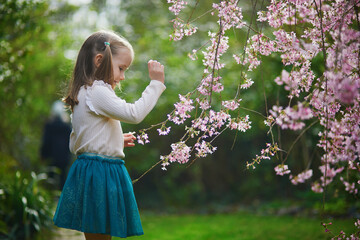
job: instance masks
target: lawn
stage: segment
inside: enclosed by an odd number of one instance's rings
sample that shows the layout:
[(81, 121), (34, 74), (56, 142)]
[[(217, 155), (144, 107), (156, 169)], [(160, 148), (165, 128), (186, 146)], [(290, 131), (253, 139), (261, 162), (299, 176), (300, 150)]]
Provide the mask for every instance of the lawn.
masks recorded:
[[(283, 240), (287, 239), (292, 240), (298, 239), (305, 240), (310, 240), (331, 239), (330, 233), (325, 233), (324, 229), (321, 225), (321, 220), (317, 219), (285, 216), (262, 216), (245, 213), (202, 215), (158, 215), (147, 213), (141, 214), (145, 235), (137, 237), (132, 237), (133, 240), (164, 240), (224, 240), (228, 239), (235, 240), (255, 240), (253, 239)], [(341, 229), (349, 233), (354, 231), (355, 228), (351, 219), (343, 220), (331, 220), (333, 224), (331, 230), (337, 234)], [(112, 238), (119, 240), (121, 238)]]

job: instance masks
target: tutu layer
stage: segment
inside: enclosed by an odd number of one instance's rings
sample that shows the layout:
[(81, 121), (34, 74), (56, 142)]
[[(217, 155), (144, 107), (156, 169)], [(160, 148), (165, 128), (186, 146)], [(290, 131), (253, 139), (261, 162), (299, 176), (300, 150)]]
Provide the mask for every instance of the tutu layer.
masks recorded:
[(112, 236), (125, 237), (143, 234), (139, 213), (133, 190), (132, 183), (122, 159), (102, 155), (85, 153), (79, 156), (72, 166), (70, 170), (60, 198), (54, 218), (55, 226), (77, 230), (82, 232), (107, 234)]

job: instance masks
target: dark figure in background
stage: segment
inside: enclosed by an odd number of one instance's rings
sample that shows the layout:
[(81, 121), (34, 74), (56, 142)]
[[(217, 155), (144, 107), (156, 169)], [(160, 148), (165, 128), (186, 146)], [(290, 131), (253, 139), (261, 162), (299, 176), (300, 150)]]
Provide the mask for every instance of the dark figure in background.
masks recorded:
[(60, 171), (60, 176), (56, 176), (56, 175), (52, 170), (49, 175), (49, 176), (55, 179), (58, 177), (58, 186), (61, 191), (66, 180), (67, 170), (70, 163), (71, 155), (69, 148), (69, 138), (71, 131), (71, 127), (68, 121), (68, 117), (66, 113), (64, 108), (64, 104), (60, 101), (55, 101), (52, 107), (50, 120), (46, 124), (44, 130), (41, 149), (41, 155), (42, 159), (46, 161), (49, 165), (58, 168)]

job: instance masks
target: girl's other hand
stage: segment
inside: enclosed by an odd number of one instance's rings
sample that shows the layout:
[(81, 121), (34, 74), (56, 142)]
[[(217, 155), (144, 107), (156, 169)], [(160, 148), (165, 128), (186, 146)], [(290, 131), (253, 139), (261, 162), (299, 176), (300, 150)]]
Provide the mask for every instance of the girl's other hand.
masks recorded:
[(136, 140), (136, 137), (132, 134), (134, 133), (125, 133), (124, 135), (123, 133), (124, 139), (124, 147), (134, 147), (135, 145), (134, 140)]
[(154, 60), (150, 60), (148, 63), (149, 76), (151, 80), (157, 80), (163, 83), (164, 83), (165, 76), (164, 71), (164, 66), (158, 62)]

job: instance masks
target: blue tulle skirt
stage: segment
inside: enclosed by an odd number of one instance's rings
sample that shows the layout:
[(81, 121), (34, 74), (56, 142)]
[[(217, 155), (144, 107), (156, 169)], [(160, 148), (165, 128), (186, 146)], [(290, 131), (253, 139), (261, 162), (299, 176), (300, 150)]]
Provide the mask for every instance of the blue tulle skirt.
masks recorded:
[(59, 227), (72, 229), (88, 233), (100, 233), (124, 238), (130, 236), (143, 234), (143, 232), (138, 209), (133, 190), (132, 183), (122, 159), (96, 154), (86, 153), (79, 156), (73, 164), (70, 170), (65, 184), (55, 213), (54, 220), (55, 225)]

